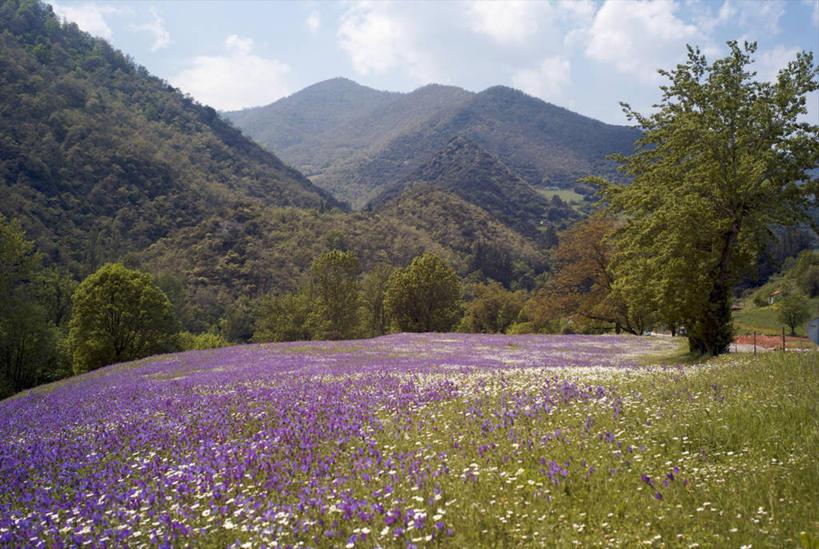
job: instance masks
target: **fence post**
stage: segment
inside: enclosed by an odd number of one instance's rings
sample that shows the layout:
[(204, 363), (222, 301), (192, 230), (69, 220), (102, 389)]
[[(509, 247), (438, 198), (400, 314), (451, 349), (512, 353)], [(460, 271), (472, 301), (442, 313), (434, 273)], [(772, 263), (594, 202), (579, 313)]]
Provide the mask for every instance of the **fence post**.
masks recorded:
[(783, 352), (786, 351), (786, 343), (785, 328), (783, 325), (782, 330), (782, 348)]
[(753, 352), (755, 356), (757, 354), (756, 339), (756, 333), (754, 330), (753, 335)]

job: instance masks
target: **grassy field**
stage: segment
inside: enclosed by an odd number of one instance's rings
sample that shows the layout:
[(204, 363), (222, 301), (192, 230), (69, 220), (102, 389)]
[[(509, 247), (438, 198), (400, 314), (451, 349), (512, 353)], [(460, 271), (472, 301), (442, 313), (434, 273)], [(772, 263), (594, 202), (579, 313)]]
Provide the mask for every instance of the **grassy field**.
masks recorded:
[[(781, 334), (784, 325), (778, 318), (778, 309), (776, 304), (763, 307), (755, 307), (748, 301), (742, 310), (732, 312), (737, 334), (745, 334), (755, 332), (771, 335)], [(806, 337), (808, 323), (819, 314), (819, 298), (815, 298), (809, 301), (809, 309), (813, 313), (808, 320), (797, 326), (795, 331), (797, 337)], [(786, 335), (790, 335), (790, 327), (784, 326)]]
[(798, 352), (724, 356), (704, 363), (687, 363), (678, 344), (659, 337), (426, 335), (391, 336), (370, 341), (249, 346), (174, 355), (109, 368), (0, 403), (0, 545), (33, 545), (258, 547), (797, 547), (819, 539), (819, 413), (819, 353)]

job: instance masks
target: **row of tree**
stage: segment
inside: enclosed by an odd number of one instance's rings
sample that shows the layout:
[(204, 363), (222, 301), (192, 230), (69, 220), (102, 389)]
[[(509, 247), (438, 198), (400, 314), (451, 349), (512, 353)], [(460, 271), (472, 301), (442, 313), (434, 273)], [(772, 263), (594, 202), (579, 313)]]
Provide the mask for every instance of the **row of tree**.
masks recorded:
[[(26, 237), (17, 220), (9, 222), (0, 214), (0, 366), (0, 397), (32, 386), (115, 363), (166, 352), (220, 346), (234, 343), (368, 337), (399, 331), (446, 331), (458, 328), (473, 331), (502, 331), (518, 318), (526, 293), (507, 291), (499, 284), (469, 286), (474, 301), (464, 310), (462, 282), (446, 262), (430, 252), (415, 258), (405, 269), (381, 264), (365, 275), (354, 252), (335, 249), (315, 257), (311, 266), (309, 283), (293, 292), (263, 297), (255, 302), (244, 295), (211, 332), (196, 335), (180, 331), (174, 305), (150, 274), (115, 263), (106, 264), (78, 284), (64, 272), (43, 266), (42, 255)], [(507, 296), (514, 296), (515, 306), (509, 306)]]

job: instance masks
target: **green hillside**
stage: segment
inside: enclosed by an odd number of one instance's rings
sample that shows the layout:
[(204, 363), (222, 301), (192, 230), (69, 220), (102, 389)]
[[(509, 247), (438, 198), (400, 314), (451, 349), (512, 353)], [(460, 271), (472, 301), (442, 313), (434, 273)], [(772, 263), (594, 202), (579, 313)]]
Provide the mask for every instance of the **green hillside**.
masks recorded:
[(195, 224), (239, 199), (260, 204), (312, 208), (335, 206), (339, 203), (221, 119), (213, 109), (198, 104), (155, 77), (101, 40), (92, 38), (72, 24), (61, 25), (49, 6), (28, 0), (7, 0), (0, 4), (0, 170), (3, 198), (0, 211), (9, 218), (19, 218), (27, 232), (52, 261), (69, 266), (74, 273), (86, 273), (103, 262), (146, 247), (176, 229)]
[(391, 186), (369, 204), (367, 208), (376, 208), (417, 183), (433, 185), (452, 192), (465, 201), (480, 207), (505, 225), (530, 238), (539, 239), (543, 233), (539, 230), (541, 223), (554, 222), (559, 228), (563, 228), (579, 217), (571, 208), (560, 200), (549, 200), (535, 190), (497, 159), (466, 138), (457, 136), (409, 176), (407, 181)]
[[(229, 119), (268, 150), (279, 151), (300, 150), (299, 145), (313, 138), (392, 102), (399, 94), (374, 90), (343, 78), (337, 78), (315, 84), (270, 105), (223, 113)], [(305, 152), (311, 157), (309, 147)]]
[(162, 239), (138, 256), (144, 267), (157, 274), (179, 292), (176, 299), (184, 304), (186, 312), (183, 319), (191, 329), (207, 329), (240, 295), (256, 298), (269, 293), (279, 294), (293, 290), (307, 281), (312, 258), (335, 247), (353, 251), (360, 259), (365, 273), (381, 263), (404, 267), (415, 257), (429, 251), (443, 258), (464, 278), (470, 274), (479, 279), (490, 277), (510, 285), (533, 286), (536, 277), (548, 268), (546, 250), (535, 241), (525, 238), (496, 220), (485, 211), (448, 192), (430, 187), (419, 187), (403, 194), (377, 211), (350, 213), (257, 206), (248, 203), (214, 215), (194, 226), (181, 229)]
[(795, 335), (802, 337), (807, 336), (807, 326), (811, 319), (819, 317), (819, 250), (803, 250), (797, 257), (788, 257), (781, 272), (776, 273), (768, 279), (766, 283), (756, 288), (747, 290), (737, 302), (737, 309), (732, 313), (736, 331), (740, 334), (755, 332), (772, 335), (781, 334), (783, 327), (790, 336), (790, 327), (782, 320), (782, 310), (795, 300), (802, 303), (807, 313), (794, 327)]
[[(272, 150), (309, 175), (316, 184), (358, 208), (377, 196), (383, 188), (406, 179), (457, 136), (466, 137), (497, 158), (519, 177), (531, 185), (573, 188), (578, 178), (592, 174), (618, 179), (616, 165), (606, 160), (605, 155), (616, 152), (630, 153), (640, 132), (631, 128), (609, 125), (576, 114), (509, 88), (494, 87), (478, 94), (451, 87), (431, 85), (407, 94), (380, 97), (363, 115), (361, 108), (345, 105), (347, 111), (359, 115), (332, 128), (317, 132), (313, 136), (294, 145)], [(309, 109), (312, 101), (319, 109), (330, 100), (319, 93), (331, 94), (337, 83), (329, 80), (259, 110), (227, 114), (243, 131), (267, 147), (276, 147), (271, 135), (283, 120), (294, 119), (290, 108)], [(365, 90), (356, 88), (359, 100), (366, 103)]]

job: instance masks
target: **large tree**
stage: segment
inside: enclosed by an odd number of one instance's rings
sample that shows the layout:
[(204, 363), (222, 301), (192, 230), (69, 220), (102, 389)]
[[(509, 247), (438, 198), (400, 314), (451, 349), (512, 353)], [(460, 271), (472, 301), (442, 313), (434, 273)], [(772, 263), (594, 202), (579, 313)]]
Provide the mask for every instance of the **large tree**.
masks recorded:
[(149, 274), (129, 269), (118, 263), (104, 265), (80, 284), (73, 295), (74, 310), (70, 325), (70, 338), (73, 349), (73, 366), (75, 373), (96, 369), (111, 363), (131, 360), (176, 349), (176, 325), (171, 304), (166, 296), (153, 282)]
[(259, 343), (275, 341), (304, 341), (313, 339), (318, 336), (319, 329), (315, 325), (315, 316), (313, 312), (315, 304), (308, 287), (304, 286), (292, 293), (287, 293), (279, 296), (269, 295), (260, 302), (258, 315), (255, 320), (254, 331), (251, 341)]
[(361, 272), (360, 261), (354, 252), (335, 249), (318, 256), (313, 260), (310, 271), (315, 293), (317, 297), (314, 312), (319, 315), (318, 323), (322, 328), (322, 337), (329, 339), (348, 339), (353, 337), (358, 326), (359, 285), (358, 276)]
[(452, 268), (436, 255), (429, 253), (414, 259), (409, 267), (395, 271), (390, 278), (384, 301), (384, 306), (388, 315), (401, 331), (416, 332), (441, 332), (451, 330), (458, 320), (460, 299), (462, 290), (460, 281)]
[(596, 179), (612, 213), (622, 216), (625, 222), (612, 239), (615, 250), (612, 260), (615, 289), (634, 302), (651, 303), (666, 321), (678, 321), (686, 327), (691, 351), (713, 355), (726, 352), (732, 339), (731, 292), (738, 277), (749, 270), (760, 248), (771, 235), (771, 224), (788, 225), (809, 220), (808, 210), (817, 204), (817, 182), (806, 173), (819, 161), (819, 128), (799, 120), (806, 112), (806, 95), (819, 87), (811, 53), (800, 53), (780, 72), (775, 82), (759, 82), (749, 68), (756, 44), (729, 42), (730, 55), (709, 64), (699, 50), (688, 47), (688, 60), (672, 71), (659, 71), (671, 82), (662, 88), (662, 100), (651, 115), (642, 115), (623, 103), (625, 113), (645, 131), (632, 156), (615, 155), (625, 173), (634, 178), (630, 184), (619, 185)]
[(43, 272), (40, 255), (31, 241), (26, 240), (20, 224), (16, 219), (10, 222), (0, 213), (0, 399), (49, 378), (48, 370), (52, 369), (57, 357), (54, 326), (48, 322), (48, 312), (39, 299), (43, 278)]
[(613, 218), (603, 215), (593, 215), (560, 234), (559, 243), (552, 253), (555, 271), (547, 286), (533, 297), (534, 300), (548, 300), (552, 304), (537, 309), (557, 311), (563, 316), (576, 316), (582, 322), (613, 324), (618, 333), (622, 330), (638, 335), (643, 333), (650, 317), (650, 311), (642, 304), (630, 304), (613, 290), (615, 279), (610, 267), (612, 251), (607, 238), (618, 226)]

